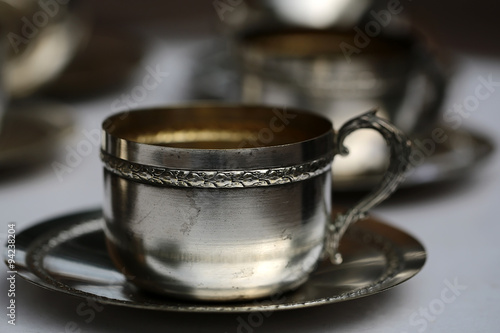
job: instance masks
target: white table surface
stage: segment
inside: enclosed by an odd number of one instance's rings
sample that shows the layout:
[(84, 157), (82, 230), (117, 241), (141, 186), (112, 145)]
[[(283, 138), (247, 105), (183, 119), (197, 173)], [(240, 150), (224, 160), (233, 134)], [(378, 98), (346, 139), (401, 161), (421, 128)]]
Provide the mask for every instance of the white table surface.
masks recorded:
[[(451, 187), (411, 190), (395, 197), (373, 211), (376, 216), (411, 233), (423, 242), (428, 252), (428, 259), (422, 271), (409, 281), (384, 293), (358, 300), (307, 309), (272, 313), (259, 327), (251, 328), (251, 332), (421, 332), (498, 332), (500, 328), (500, 229), (498, 210), (500, 206), (500, 155), (496, 153), (468, 178)], [(249, 314), (183, 314), (136, 310), (107, 305), (83, 314), (77, 311), (83, 300), (36, 287), (18, 278), (16, 293), (16, 326), (9, 325), (5, 314), (0, 317), (0, 332), (137, 332), (249, 332), (240, 326), (238, 317), (246, 319)], [(0, 207), (2, 226), (0, 232), (0, 243), (5, 244), (8, 222), (16, 222), (18, 231), (46, 219), (99, 206), (102, 199), (102, 176), (98, 147), (94, 146), (91, 154), (83, 159), (82, 163), (60, 181), (50, 167), (16, 180), (0, 182)], [(194, 49), (188, 41), (164, 41), (158, 40), (138, 71), (135, 80), (139, 85), (146, 73), (146, 67), (159, 65), (162, 71), (169, 71), (169, 76), (139, 105), (153, 105), (185, 101), (184, 89), (187, 84), (187, 73), (193, 64), (192, 55)], [(500, 81), (500, 61), (462, 56), (448, 96), (447, 106), (463, 102), (468, 95), (473, 95), (479, 76), (487, 77), (491, 74), (494, 81)], [(99, 129), (102, 119), (112, 112), (112, 103), (121, 95), (117, 94), (97, 99), (73, 104), (76, 127), (73, 136), (64, 144), (74, 148), (85, 137), (81, 131)], [(463, 121), (463, 128), (477, 129), (491, 138), (500, 147), (500, 86), (488, 99), (481, 101), (479, 108)], [(0, 268), (0, 304), (6, 314), (8, 284), (6, 278), (7, 267)], [(447, 289), (449, 283), (462, 285), (455, 298)], [(132, 82), (123, 92), (130, 92), (136, 86)], [(63, 148), (59, 161), (65, 157)]]

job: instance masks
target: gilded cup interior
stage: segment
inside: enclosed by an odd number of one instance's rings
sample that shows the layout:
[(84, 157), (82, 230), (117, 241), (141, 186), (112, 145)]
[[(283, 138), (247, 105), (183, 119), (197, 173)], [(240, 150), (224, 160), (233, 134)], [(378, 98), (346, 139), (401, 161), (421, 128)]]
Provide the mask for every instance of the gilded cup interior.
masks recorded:
[[(281, 111), (267, 107), (245, 107), (209, 106), (207, 107), (156, 109), (120, 114), (109, 118), (110, 127), (107, 132), (111, 135), (129, 141), (143, 144), (188, 149), (214, 149), (218, 150), (271, 147), (296, 143), (311, 140), (326, 133), (331, 130), (331, 124), (328, 120), (310, 113), (300, 113), (300, 121), (280, 120), (276, 115)], [(259, 138), (262, 134), (264, 128), (269, 133), (265, 139)], [(286, 111), (294, 118), (299, 115), (294, 111)]]

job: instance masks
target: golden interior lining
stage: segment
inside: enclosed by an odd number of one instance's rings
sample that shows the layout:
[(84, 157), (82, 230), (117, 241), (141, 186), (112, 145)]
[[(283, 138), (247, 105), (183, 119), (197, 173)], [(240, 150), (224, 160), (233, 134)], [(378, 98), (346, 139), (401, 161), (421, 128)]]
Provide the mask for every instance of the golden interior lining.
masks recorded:
[(218, 149), (233, 149), (246, 147), (250, 141), (254, 141), (258, 140), (254, 132), (248, 131), (238, 131), (207, 129), (203, 130), (197, 129), (193, 129), (191, 130), (182, 130), (162, 132), (154, 134), (139, 135), (136, 139), (138, 142), (157, 145), (182, 148)]
[(221, 106), (200, 106), (198, 107), (152, 109), (114, 115), (108, 119), (103, 126), (109, 134), (122, 139), (145, 144), (182, 148), (197, 149), (232, 149), (266, 147), (303, 142), (324, 134), (331, 130), (331, 124), (328, 120), (309, 113), (297, 113), (292, 110), (278, 109), (256, 106)]

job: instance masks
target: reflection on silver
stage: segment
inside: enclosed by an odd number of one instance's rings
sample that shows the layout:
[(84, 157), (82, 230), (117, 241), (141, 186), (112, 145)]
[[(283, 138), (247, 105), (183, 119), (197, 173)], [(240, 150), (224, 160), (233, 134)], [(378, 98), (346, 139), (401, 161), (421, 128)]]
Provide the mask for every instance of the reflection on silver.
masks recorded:
[[(417, 240), (402, 231), (371, 218), (356, 224), (348, 231), (341, 244), (344, 260), (343, 265), (333, 265), (328, 261), (321, 262), (304, 285), (295, 291), (283, 294), (279, 292), (268, 299), (262, 299), (256, 302), (226, 303), (183, 302), (175, 299), (158, 297), (138, 291), (133, 285), (125, 281), (121, 272), (117, 270), (107, 254), (104, 234), (102, 228), (104, 224), (101, 211), (96, 210), (62, 217), (38, 224), (17, 234), (16, 241), (16, 261), (18, 274), (27, 280), (39, 286), (71, 295), (95, 300), (101, 303), (144, 309), (189, 312), (241, 312), (295, 309), (339, 302), (369, 296), (397, 285), (409, 279), (419, 272), (426, 259), (425, 250)], [(132, 281), (135, 276), (127, 276)]]

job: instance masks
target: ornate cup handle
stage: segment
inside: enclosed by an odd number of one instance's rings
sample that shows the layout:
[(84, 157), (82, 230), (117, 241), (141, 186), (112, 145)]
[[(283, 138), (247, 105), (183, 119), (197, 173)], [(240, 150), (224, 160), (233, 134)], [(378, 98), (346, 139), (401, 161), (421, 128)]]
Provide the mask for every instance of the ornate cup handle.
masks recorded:
[(368, 210), (382, 202), (392, 194), (401, 182), (405, 179), (405, 175), (410, 166), (409, 159), (412, 149), (412, 144), (410, 139), (392, 124), (385, 120), (376, 116), (376, 110), (372, 110), (345, 123), (339, 131), (337, 136), (336, 143), (338, 151), (341, 155), (348, 155), (348, 150), (343, 144), (346, 137), (353, 132), (359, 129), (374, 129), (382, 135), (390, 147), (391, 154), (389, 167), (381, 182), (368, 196), (363, 199), (356, 205), (343, 214), (338, 214), (332, 223), (328, 225), (325, 248), (325, 254), (328, 255), (332, 263), (339, 264), (342, 262), (342, 257), (338, 250), (340, 241), (343, 236), (350, 225), (361, 219), (365, 218)]

